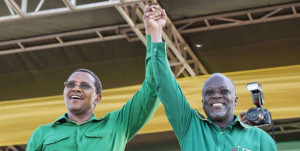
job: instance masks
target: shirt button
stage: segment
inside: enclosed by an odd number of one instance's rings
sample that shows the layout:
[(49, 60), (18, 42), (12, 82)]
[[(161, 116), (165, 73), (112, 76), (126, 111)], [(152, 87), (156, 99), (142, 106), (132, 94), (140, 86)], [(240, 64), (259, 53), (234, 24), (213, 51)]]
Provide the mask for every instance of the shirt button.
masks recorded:
[(220, 134), (223, 134), (223, 132), (220, 132)]
[(221, 149), (218, 149), (218, 151), (221, 151)]
[(155, 47), (154, 51), (156, 52), (157, 50)]

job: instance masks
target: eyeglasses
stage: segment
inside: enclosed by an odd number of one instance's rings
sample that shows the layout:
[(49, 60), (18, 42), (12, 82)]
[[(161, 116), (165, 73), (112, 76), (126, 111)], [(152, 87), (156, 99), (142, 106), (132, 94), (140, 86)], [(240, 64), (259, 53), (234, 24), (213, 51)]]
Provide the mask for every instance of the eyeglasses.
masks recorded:
[(68, 81), (70, 82), (65, 82), (64, 84), (66, 88), (75, 88), (76, 85), (79, 85), (80, 88), (85, 90), (94, 89), (94, 87), (93, 87), (88, 83), (85, 82), (77, 83), (73, 81)]
[(230, 90), (224, 88), (222, 89), (209, 89), (204, 92), (204, 95), (207, 96), (211, 96), (215, 94), (217, 91), (219, 94), (226, 95), (231, 93)]

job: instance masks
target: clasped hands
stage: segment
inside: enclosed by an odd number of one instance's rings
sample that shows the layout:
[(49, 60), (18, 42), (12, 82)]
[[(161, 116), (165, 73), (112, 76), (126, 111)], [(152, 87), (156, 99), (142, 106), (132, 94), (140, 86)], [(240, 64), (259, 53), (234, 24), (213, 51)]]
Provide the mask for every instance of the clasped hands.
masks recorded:
[(147, 4), (144, 10), (144, 14), (143, 19), (144, 17), (144, 22), (146, 33), (147, 34), (152, 34), (150, 33), (154, 30), (158, 30), (161, 31), (162, 29), (165, 25), (167, 21), (167, 17), (166, 13), (164, 9), (160, 10), (158, 6), (157, 5), (153, 5), (149, 6)]

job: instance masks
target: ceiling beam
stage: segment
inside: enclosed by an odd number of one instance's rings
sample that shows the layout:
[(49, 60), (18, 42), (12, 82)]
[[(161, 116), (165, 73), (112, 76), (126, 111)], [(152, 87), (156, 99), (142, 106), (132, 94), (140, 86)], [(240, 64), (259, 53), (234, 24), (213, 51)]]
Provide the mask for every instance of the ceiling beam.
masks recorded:
[(15, 15), (15, 13), (11, 6), (10, 5), (9, 1), (8, 0), (4, 0), (5, 3), (11, 15)]
[[(206, 31), (227, 28), (241, 26), (255, 24), (282, 20), (295, 18), (299, 18), (300, 14), (297, 11), (297, 7), (299, 10), (300, 6), (300, 2), (296, 2), (298, 3), (284, 4), (285, 5), (272, 6), (263, 8), (259, 8), (234, 12), (228, 13), (198, 17), (193, 18), (174, 21), (174, 24), (178, 26), (177, 27), (181, 29), (181, 34), (186, 34), (190, 33)], [(209, 24), (209, 22), (213, 21), (217, 21), (215, 20), (220, 20), (225, 21), (215, 24)], [(262, 16), (255, 17), (253, 16), (257, 16), (257, 14), (261, 14)], [(286, 12), (282, 14), (281, 11), (284, 11), (282, 10), (286, 10)], [(193, 22), (192, 24), (190, 23)], [(198, 23), (203, 23), (201, 24)]]
[[(85, 11), (89, 10), (105, 8), (109, 7), (113, 7), (117, 5), (128, 5), (136, 3), (143, 1), (147, 1), (145, 0), (122, 0), (122, 2), (119, 0), (112, 1), (94, 2), (91, 3), (90, 1), (86, 4), (76, 5), (76, 0), (63, 0), (66, 6), (61, 8), (52, 8), (45, 10), (40, 10), (40, 9), (44, 2), (44, 0), (40, 0), (39, 4), (36, 6), (35, 11), (31, 12), (23, 12), (21, 8), (16, 4), (14, 0), (8, 0), (9, 4), (8, 8), (9, 10), (11, 6), (17, 13), (18, 14), (11, 14), (7, 16), (0, 16), (0, 23), (3, 22), (8, 22), (23, 19), (39, 17), (62, 14), (75, 11)], [(24, 7), (22, 3), (22, 8), (27, 10), (28, 4), (27, 5), (27, 0), (24, 0)]]
[[(56, 48), (68, 46), (84, 44), (98, 42), (113, 40), (122, 39), (126, 39), (126, 36), (123, 34), (119, 34), (115, 31), (121, 28), (126, 25), (120, 25), (118, 26), (112, 26), (104, 27), (89, 29), (78, 31), (68, 32), (43, 36), (39, 36), (35, 37), (21, 39), (8, 41), (0, 42), (0, 47), (11, 46), (12, 46), (13, 49), (4, 50), (0, 50), (0, 55), (3, 55), (16, 53), (32, 51), (48, 49), (52, 48)], [(53, 42), (54, 38), (57, 42), (58, 43), (53, 43), (49, 44), (49, 43), (42, 44), (40, 43), (36, 45), (26, 47), (25, 44), (29, 42), (42, 42), (46, 40), (52, 40)], [(78, 40), (68, 40), (67, 42), (63, 41), (64, 38), (68, 38), (73, 39), (70, 37), (74, 36), (83, 35), (88, 35), (86, 34), (91, 34), (91, 36)], [(113, 31), (112, 34), (104, 36), (99, 32), (103, 32), (101, 31)], [(127, 24), (126, 27), (128, 27)], [(95, 36), (92, 35), (94, 34)]]
[[(138, 5), (124, 6), (115, 6), (115, 7), (126, 21), (137, 36), (144, 44), (145, 46), (146, 44), (146, 39), (143, 32), (136, 26), (137, 19), (136, 17), (138, 16), (140, 20), (143, 20), (142, 11), (144, 10), (145, 4), (142, 2), (141, 1)], [(189, 74), (189, 76), (196, 76), (195, 72), (194, 71), (191, 67), (186, 61), (180, 53), (178, 49), (170, 39), (168, 36), (167, 37), (164, 31), (163, 34), (163, 38), (171, 49), (181, 64), (179, 65), (183, 67), (182, 70), (181, 70), (176, 73), (174, 73), (177, 77), (182, 74), (184, 69), (186, 69)], [(135, 10), (130, 12), (132, 13), (129, 13), (128, 9), (133, 9)], [(170, 21), (168, 24), (170, 25)]]
[(142, 42), (143, 42), (144, 45), (146, 45), (146, 39), (144, 35), (141, 30), (137, 27), (135, 22), (131, 17), (127, 8), (127, 6), (123, 6), (125, 7), (118, 5), (116, 6), (115, 7), (121, 15), (124, 18), (131, 28)]
[[(165, 41), (172, 51), (180, 63), (182, 63), (183, 68), (178, 71), (183, 74), (183, 69), (185, 69), (190, 75), (191, 76), (195, 76), (200, 74), (208, 74), (207, 71), (194, 53), (186, 42), (173, 23), (170, 19), (171, 18), (167, 18), (167, 23), (165, 29), (162, 33), (162, 36)], [(196, 68), (192, 68), (187, 62), (188, 57), (189, 58), (193, 58), (192, 59), (194, 62), (194, 66), (196, 66)], [(145, 7), (144, 3), (139, 3), (139, 5), (143, 10)], [(160, 5), (156, 4), (161, 8), (159, 9), (162, 9)], [(174, 74), (178, 77), (180, 75), (176, 74)]]
[[(187, 71), (191, 77), (200, 74), (196, 71), (199, 70), (203, 75), (208, 73), (181, 35), (191, 33), (224, 28), (240, 26), (252, 24), (300, 17), (300, 15), (297, 11), (300, 7), (300, 3), (293, 3), (284, 5), (255, 9), (244, 11), (234, 12), (208, 16), (180, 20), (172, 22), (169, 18), (168, 21), (167, 30), (164, 31), (163, 36), (164, 39), (173, 52), (175, 58), (171, 58), (172, 62), (178, 62), (172, 65), (177, 66), (178, 71), (182, 71), (181, 66), (185, 69), (183, 73), (186, 75)], [(135, 5), (139, 5), (140, 9), (144, 7), (143, 1), (133, 0), (125, 0), (121, 1), (117, 0), (118, 1), (108, 1), (97, 3), (99, 8), (115, 6), (128, 24), (115, 25), (111, 26), (88, 29), (49, 35), (14, 40), (4, 41), (0, 42), (0, 55), (31, 51), (68, 46), (111, 40), (122, 39), (127, 39), (129, 42), (137, 40), (136, 35), (145, 45), (145, 38), (141, 30), (144, 28), (143, 24), (136, 21), (138, 16), (142, 21), (142, 13)], [(85, 35), (88, 34), (94, 34), (98, 36), (97, 38), (92, 38), (90, 37), (72, 41), (65, 42), (63, 37), (68, 37)], [(63, 0), (75, 7), (74, 12), (78, 9), (94, 9), (96, 6), (86, 6), (89, 4), (80, 5), (76, 6), (76, 0)], [(27, 47), (25, 43), (45, 40), (49, 40), (51, 39), (56, 39), (57, 43), (49, 44), (41, 44), (34, 46)], [(103, 36), (100, 32), (104, 31), (114, 31), (115, 34)], [(225, 23), (217, 24), (212, 24), (211, 20), (221, 20)], [(5, 0), (10, 7), (13, 4), (14, 0)], [(284, 10), (289, 10), (290, 14), (277, 14)], [(38, 5), (38, 10), (42, 5), (45, 0), (41, 0)], [(193, 25), (200, 22), (204, 22), (198, 27)], [(262, 13), (261, 17), (253, 17), (258, 13)], [(127, 7), (131, 7), (135, 9), (130, 12)], [(27, 17), (28, 13), (23, 14)], [(240, 18), (248, 18), (246, 19), (238, 19)], [(190, 62), (193, 60), (194, 64)], [(195, 67), (192, 69), (191, 65)]]
[(21, 10), (23, 9), (26, 10), (27, 8), (27, 1), (26, 0), (22, 1), (22, 9), (21, 9), (17, 3), (13, 0), (8, 0), (7, 2), (9, 3), (8, 7), (11, 7), (21, 18), (25, 18), (25, 15), (23, 11)]
[(72, 3), (73, 2), (77, 2), (76, 1), (72, 1), (72, 2), (70, 0), (63, 0), (63, 1), (66, 6), (67, 7), (72, 11), (76, 10), (75, 9), (75, 7)]
[(39, 11), (40, 11), (40, 9), (44, 3), (45, 0), (40, 0), (39, 4), (38, 4), (33, 13), (35, 14), (36, 13)]
[[(263, 8), (231, 13), (220, 14), (218, 15), (201, 17), (189, 19), (178, 20), (173, 22), (176, 27), (180, 29), (179, 32), (181, 34), (186, 34), (205, 31), (233, 27), (241, 26), (260, 23), (267, 22), (282, 20), (286, 19), (299, 18), (300, 16), (299, 12), (297, 12), (296, 8), (300, 8), (300, 3), (295, 3), (293, 4), (285, 5), (267, 8)], [(35, 41), (44, 40), (50, 39), (58, 37), (65, 37), (82, 35), (90, 33), (94, 33), (98, 31), (120, 30), (120, 31), (128, 33), (133, 32), (128, 24), (123, 24), (119, 25), (116, 25), (104, 27), (93, 28), (71, 32), (66, 32), (58, 34), (47, 35), (43, 36), (38, 36), (30, 38), (25, 38), (21, 39), (4, 41), (0, 42), (0, 46), (6, 46), (17, 45), (17, 43), (31, 42)], [(212, 19), (221, 17), (225, 18), (229, 18), (233, 16), (237, 16), (239, 15), (244, 15), (248, 16), (248, 20), (243, 21), (243, 23), (230, 22), (228, 23), (213, 25), (209, 23), (209, 20), (214, 20)], [(278, 16), (275, 15), (276, 13), (271, 16), (266, 17), (268, 18), (261, 19), (253, 18), (252, 13), (256, 12), (257, 14), (261, 11), (265, 12), (266, 11), (274, 11), (280, 8), (291, 9), (291, 14), (287, 14)], [(10, 54), (19, 52), (23, 51), (17, 51), (14, 49), (0, 49), (0, 55)], [(195, 27), (189, 28), (189, 26), (200, 21), (204, 21), (205, 26), (200, 27)], [(140, 29), (144, 28), (143, 24), (135, 24), (135, 27)], [(41, 6), (44, 0), (41, 0), (39, 4)], [(44, 49), (53, 47), (38, 47)], [(32, 50), (38, 50), (36, 49), (26, 49), (27, 51)], [(71, 44), (77, 45), (78, 43), (75, 42)], [(121, 39), (119, 35), (117, 39)], [(95, 42), (93, 41), (85, 41), (88, 42)], [(57, 44), (52, 46), (57, 47)], [(115, 38), (109, 38), (112, 40)], [(265, 14), (269, 14), (268, 12)], [(64, 45), (59, 45), (62, 46)]]

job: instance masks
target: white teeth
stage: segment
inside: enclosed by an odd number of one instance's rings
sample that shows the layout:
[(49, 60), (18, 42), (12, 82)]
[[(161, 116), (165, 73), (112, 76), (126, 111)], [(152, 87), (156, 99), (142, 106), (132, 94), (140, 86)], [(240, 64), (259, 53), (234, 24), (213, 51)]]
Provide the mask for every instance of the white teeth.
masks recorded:
[(220, 103), (216, 103), (212, 104), (212, 106), (222, 106), (224, 104)]
[(73, 99), (81, 99), (81, 97), (74, 95), (69, 98)]

